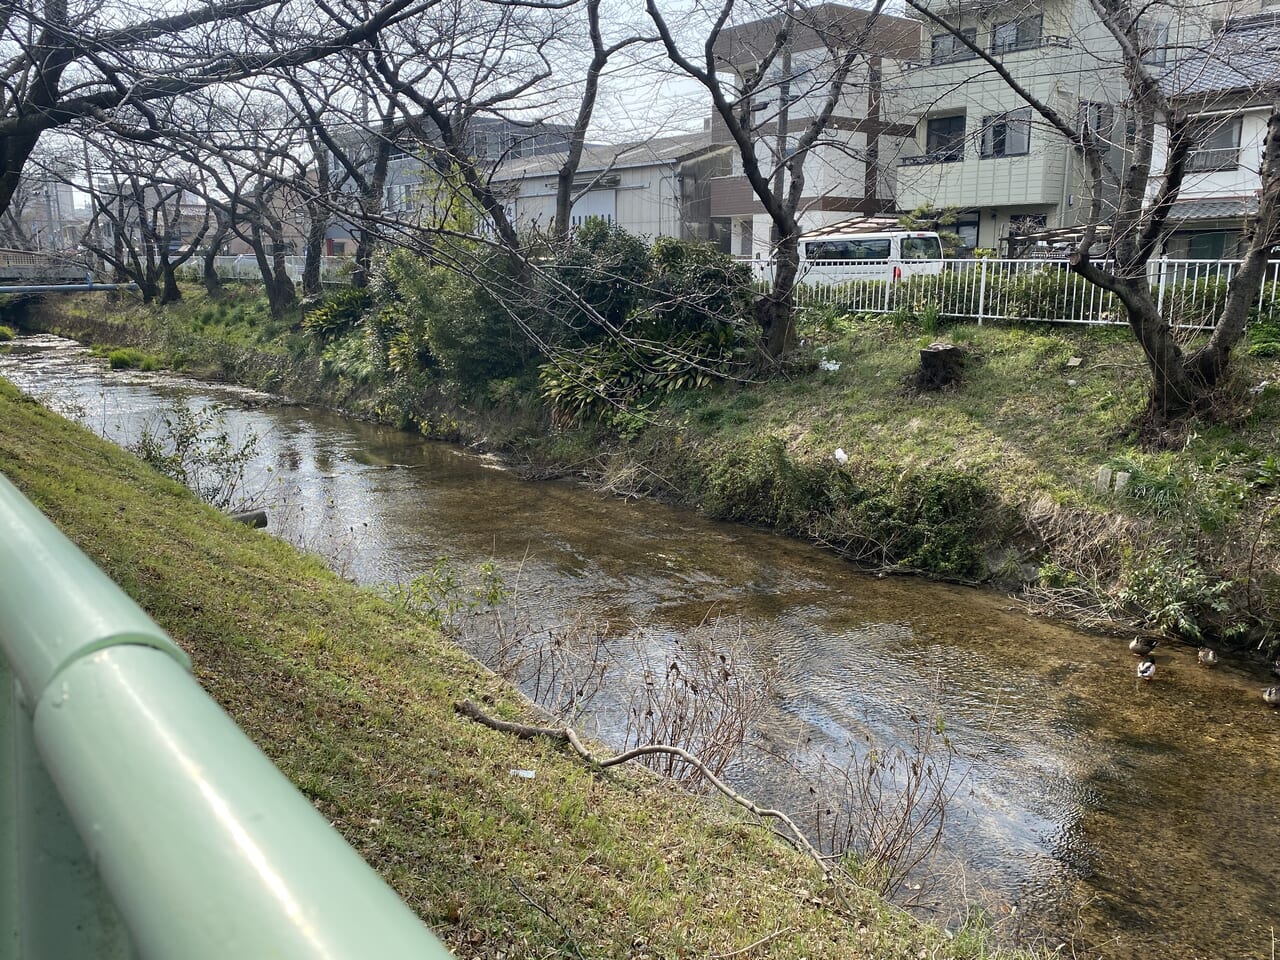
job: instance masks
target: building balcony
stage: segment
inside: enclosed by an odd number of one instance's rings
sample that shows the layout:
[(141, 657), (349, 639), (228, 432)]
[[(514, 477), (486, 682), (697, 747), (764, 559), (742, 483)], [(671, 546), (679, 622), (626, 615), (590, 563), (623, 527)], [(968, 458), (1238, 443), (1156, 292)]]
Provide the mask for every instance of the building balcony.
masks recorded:
[(972, 152), (967, 155), (926, 154), (919, 157), (904, 158), (899, 162), (896, 191), (899, 209), (912, 209), (923, 204), (939, 207), (955, 206), (964, 208), (1057, 205), (1063, 203), (1067, 145), (1033, 147), (1032, 154), (1008, 157), (980, 158)]
[(946, 149), (913, 156), (900, 157), (897, 162), (899, 166), (921, 166), (933, 164), (964, 162), (964, 149)]
[[(987, 50), (992, 56), (1002, 58), (1011, 54), (1048, 49), (1069, 49), (1073, 46), (1069, 37), (1054, 35), (1043, 35), (1035, 39), (990, 46)], [(963, 48), (945, 55), (925, 60), (913, 61), (909, 60), (900, 62), (904, 71), (916, 71), (933, 67), (944, 67), (970, 63), (978, 59), (978, 55), (969, 49)]]
[(1194, 150), (1188, 154), (1185, 166), (1186, 172), (1195, 173), (1231, 171), (1236, 170), (1239, 165), (1239, 158), (1240, 150), (1236, 147), (1200, 149)]

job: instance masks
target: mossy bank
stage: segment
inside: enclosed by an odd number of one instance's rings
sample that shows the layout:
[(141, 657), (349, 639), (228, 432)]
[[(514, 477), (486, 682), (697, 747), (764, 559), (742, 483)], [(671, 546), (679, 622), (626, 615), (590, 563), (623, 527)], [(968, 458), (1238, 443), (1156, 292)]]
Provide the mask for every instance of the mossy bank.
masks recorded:
[[(858, 316), (831, 309), (807, 313), (800, 363), (774, 377), (666, 377), (657, 389), (564, 412), (563, 386), (543, 370), (464, 384), (430, 360), (410, 363), (359, 306), (339, 301), (314, 322), (267, 322), (251, 289), (237, 288), (212, 301), (196, 291), (164, 312), (79, 298), (46, 303), (27, 322), (91, 342), (154, 351), (175, 368), (228, 378), (452, 439), (500, 449), (534, 476), (574, 474), (617, 490), (683, 502), (718, 517), (760, 524), (820, 542), (866, 567), (1018, 589), (1036, 609), (1097, 627), (1142, 628), (1247, 653), (1276, 647), (1280, 592), (1280, 362), (1263, 326), (1212, 411), (1154, 451), (1135, 428), (1146, 400), (1145, 364), (1127, 329), (960, 325), (940, 330), (936, 316)], [(941, 337), (965, 347), (968, 356), (961, 384), (941, 392), (919, 392), (910, 385), (923, 346)]]
[[(457, 717), (452, 704), (471, 698), (504, 718), (520, 717), (524, 700), (415, 617), (342, 580), (281, 541), (232, 522), (123, 451), (59, 417), (0, 380), (0, 469), (191, 654), (200, 683), (460, 957), (664, 957), (730, 955), (750, 948), (751, 957), (994, 957), (972, 930), (953, 937), (920, 925), (861, 890), (846, 891), (838, 908), (813, 865), (760, 826), (638, 771), (598, 773), (555, 745), (512, 738)], [(535, 770), (533, 779), (511, 775), (513, 770)]]

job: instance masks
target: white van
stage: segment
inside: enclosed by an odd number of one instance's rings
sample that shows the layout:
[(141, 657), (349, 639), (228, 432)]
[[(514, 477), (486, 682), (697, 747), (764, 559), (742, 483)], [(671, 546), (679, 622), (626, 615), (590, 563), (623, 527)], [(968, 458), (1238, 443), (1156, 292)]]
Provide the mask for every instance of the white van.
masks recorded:
[(829, 284), (857, 280), (898, 280), (912, 276), (942, 274), (944, 263), (940, 238), (936, 232), (908, 231), (888, 231), (872, 233), (813, 235), (800, 237), (800, 282), (808, 284)]

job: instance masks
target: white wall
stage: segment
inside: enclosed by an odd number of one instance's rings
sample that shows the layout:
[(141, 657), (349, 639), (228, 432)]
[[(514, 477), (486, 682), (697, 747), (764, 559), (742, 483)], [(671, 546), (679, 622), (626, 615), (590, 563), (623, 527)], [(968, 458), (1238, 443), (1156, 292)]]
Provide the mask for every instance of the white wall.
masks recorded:
[[(574, 217), (588, 215), (605, 216), (611, 212), (615, 222), (630, 232), (650, 237), (680, 237), (681, 229), (680, 190), (672, 166), (666, 164), (620, 169), (612, 172), (620, 179), (617, 185), (590, 191), (578, 200), (573, 209)], [(554, 218), (555, 177), (541, 175), (520, 180), (517, 194), (511, 202), (518, 229), (548, 228)], [(590, 176), (592, 172), (583, 172), (582, 179)]]
[[(1220, 114), (1223, 118), (1238, 115), (1242, 116), (1239, 163), (1234, 170), (1191, 172), (1185, 174), (1179, 199), (1250, 196), (1261, 189), (1260, 163), (1265, 138), (1268, 113), (1267, 108), (1256, 108), (1236, 114), (1228, 112)], [(1152, 168), (1155, 173), (1148, 184), (1147, 201), (1152, 200), (1162, 181), (1157, 172), (1163, 169), (1167, 156), (1167, 132), (1163, 126), (1157, 126), (1154, 139)]]

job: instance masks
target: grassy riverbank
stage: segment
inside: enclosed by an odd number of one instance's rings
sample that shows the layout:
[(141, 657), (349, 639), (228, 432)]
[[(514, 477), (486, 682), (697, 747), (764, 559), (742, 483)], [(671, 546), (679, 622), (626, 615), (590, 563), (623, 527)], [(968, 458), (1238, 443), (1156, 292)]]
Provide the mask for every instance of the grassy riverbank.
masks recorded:
[[(516, 740), (456, 717), (451, 705), (470, 697), (503, 717), (519, 717), (522, 698), (417, 619), (340, 579), (280, 541), (229, 521), (128, 454), (55, 415), (0, 380), (0, 469), (172, 634), (192, 658), (204, 687), (461, 957), (700, 957), (961, 958), (992, 957), (979, 932), (963, 931), (954, 938), (917, 924), (871, 895), (854, 889), (839, 908), (810, 862), (734, 811), (694, 799), (639, 771), (596, 773), (551, 744)], [(534, 779), (512, 776), (512, 770), (534, 770)]]
[[(156, 351), (171, 365), (274, 389), (446, 437), (500, 448), (535, 475), (577, 474), (626, 494), (641, 493), (687, 503), (713, 515), (760, 524), (819, 541), (867, 567), (1015, 587), (1039, 610), (1103, 628), (1140, 627), (1245, 652), (1277, 645), (1280, 594), (1280, 363), (1272, 329), (1258, 330), (1212, 415), (1194, 421), (1161, 452), (1147, 447), (1134, 426), (1145, 402), (1146, 371), (1139, 349), (1125, 329), (957, 326), (942, 331), (908, 316), (877, 318), (814, 312), (805, 323), (804, 361), (786, 377), (763, 382), (723, 382), (658, 396), (645, 405), (556, 430), (532, 380), (507, 379), (470, 392), (433, 377), (390, 377), (378, 369), (361, 327), (325, 341), (288, 322), (264, 323), (250, 291), (239, 287), (219, 302), (207, 301), (201, 292), (163, 312), (132, 307), (104, 313), (96, 300), (61, 301), (42, 315), (41, 326), (89, 341)], [(968, 348), (963, 386), (939, 393), (917, 393), (908, 386), (921, 346), (942, 337)], [(1102, 476), (1127, 475), (1127, 485), (1098, 483)]]

